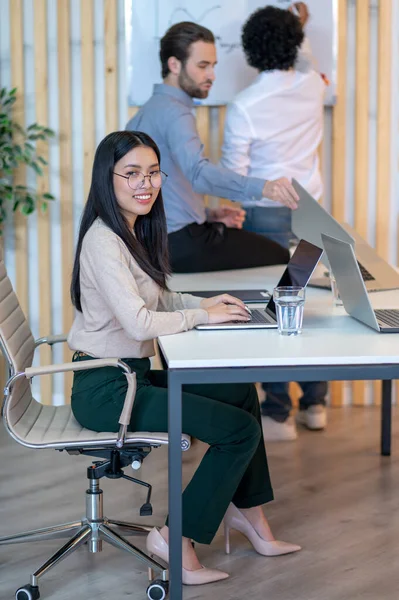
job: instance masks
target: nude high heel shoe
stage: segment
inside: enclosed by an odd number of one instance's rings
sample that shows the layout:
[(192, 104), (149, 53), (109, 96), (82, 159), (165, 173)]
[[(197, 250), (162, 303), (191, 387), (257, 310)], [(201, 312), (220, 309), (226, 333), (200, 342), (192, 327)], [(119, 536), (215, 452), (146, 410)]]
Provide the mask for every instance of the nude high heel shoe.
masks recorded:
[(224, 520), (225, 542), (225, 552), (230, 555), (230, 530), (233, 529), (238, 531), (247, 537), (256, 551), (260, 554), (266, 556), (276, 556), (296, 552), (302, 549), (299, 545), (292, 544), (281, 541), (267, 541), (262, 539), (257, 533), (251, 524), (243, 514), (231, 503), (228, 508)]
[[(186, 585), (200, 585), (219, 581), (228, 578), (228, 574), (220, 570), (203, 567), (193, 571), (182, 568), (182, 582)], [(149, 533), (146, 540), (146, 546), (148, 551), (151, 555), (152, 558), (154, 555), (162, 559), (165, 563), (169, 564), (169, 546), (160, 533), (159, 528), (154, 528)]]

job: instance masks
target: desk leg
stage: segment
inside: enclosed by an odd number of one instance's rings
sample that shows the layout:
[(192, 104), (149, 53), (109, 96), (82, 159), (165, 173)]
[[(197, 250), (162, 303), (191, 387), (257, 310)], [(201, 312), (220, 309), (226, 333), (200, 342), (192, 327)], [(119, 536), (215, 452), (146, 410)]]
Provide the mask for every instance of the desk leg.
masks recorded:
[(392, 380), (382, 380), (382, 393), (381, 416), (381, 455), (386, 456), (391, 456), (391, 427), (392, 405)]
[(182, 477), (182, 452), (181, 445), (182, 423), (182, 386), (178, 379), (178, 374), (172, 370), (168, 370), (168, 426), (169, 440), (168, 451), (169, 487), (168, 494), (169, 516), (169, 562), (170, 584), (170, 600), (182, 600)]

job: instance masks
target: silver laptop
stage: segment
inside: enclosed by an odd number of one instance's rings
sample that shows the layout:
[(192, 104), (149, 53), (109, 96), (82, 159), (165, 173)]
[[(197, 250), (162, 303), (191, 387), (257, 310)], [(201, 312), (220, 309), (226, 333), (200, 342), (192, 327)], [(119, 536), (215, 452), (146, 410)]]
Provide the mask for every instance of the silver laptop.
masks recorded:
[(352, 246), (346, 242), (337, 239), (327, 235), (322, 234), (323, 243), (330, 264), (337, 283), (339, 293), (345, 308), (349, 315), (382, 333), (399, 333), (399, 309), (373, 309), (369, 299), (366, 287)]
[[(307, 241), (301, 240), (291, 258), (277, 286), (288, 286), (292, 285), (305, 287), (314, 271), (318, 263), (323, 252), (322, 249)], [(234, 322), (215, 324), (207, 324), (197, 325), (195, 329), (204, 330), (241, 329), (250, 329), (259, 328), (264, 329), (277, 328), (277, 321), (275, 304), (271, 296), (265, 310), (253, 309), (250, 311), (251, 315), (251, 320), (247, 322)]]
[[(323, 248), (321, 234), (323, 233), (346, 242), (352, 245), (359, 265), (366, 288), (369, 292), (395, 289), (399, 289), (399, 275), (388, 263), (378, 256), (375, 250), (348, 225), (339, 223), (293, 178), (293, 185), (300, 197), (299, 208), (292, 212), (292, 230), (298, 238), (303, 238)], [(328, 273), (325, 277), (312, 278), (308, 285), (316, 287), (330, 288)], [(324, 254), (322, 261), (328, 266), (328, 256)]]
[(226, 293), (237, 298), (241, 300), (246, 304), (257, 304), (262, 303), (269, 299), (271, 295), (268, 290), (254, 290), (245, 289), (241, 290), (225, 290), (221, 291), (216, 290), (198, 291), (184, 291), (179, 293), (186, 293), (203, 298), (208, 298), (213, 297), (222, 293)]

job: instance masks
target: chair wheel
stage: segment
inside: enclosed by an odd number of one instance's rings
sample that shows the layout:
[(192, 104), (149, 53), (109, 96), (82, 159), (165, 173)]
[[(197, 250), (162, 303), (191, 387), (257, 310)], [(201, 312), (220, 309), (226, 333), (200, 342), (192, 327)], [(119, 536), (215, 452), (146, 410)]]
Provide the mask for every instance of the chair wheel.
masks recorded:
[(37, 586), (33, 586), (29, 584), (27, 584), (17, 590), (15, 596), (16, 600), (37, 600), (40, 598), (40, 594), (39, 589)]
[(150, 583), (147, 589), (147, 597), (151, 600), (163, 600), (168, 597), (169, 587), (169, 582), (158, 579)]

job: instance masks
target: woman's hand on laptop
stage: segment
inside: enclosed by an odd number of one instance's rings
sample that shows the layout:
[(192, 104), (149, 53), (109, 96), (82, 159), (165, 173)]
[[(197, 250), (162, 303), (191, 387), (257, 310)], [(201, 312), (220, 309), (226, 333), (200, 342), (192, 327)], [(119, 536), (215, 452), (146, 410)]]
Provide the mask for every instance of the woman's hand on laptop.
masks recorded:
[(281, 203), (294, 211), (298, 206), (299, 197), (288, 178), (283, 177), (278, 179), (266, 181), (263, 188), (262, 196), (269, 199)]
[(223, 323), (237, 321), (248, 322), (251, 318), (250, 313), (244, 303), (239, 299), (227, 294), (222, 294), (209, 298), (203, 299), (200, 304), (201, 308), (207, 310), (208, 314), (208, 323), (212, 324), (219, 323)]

